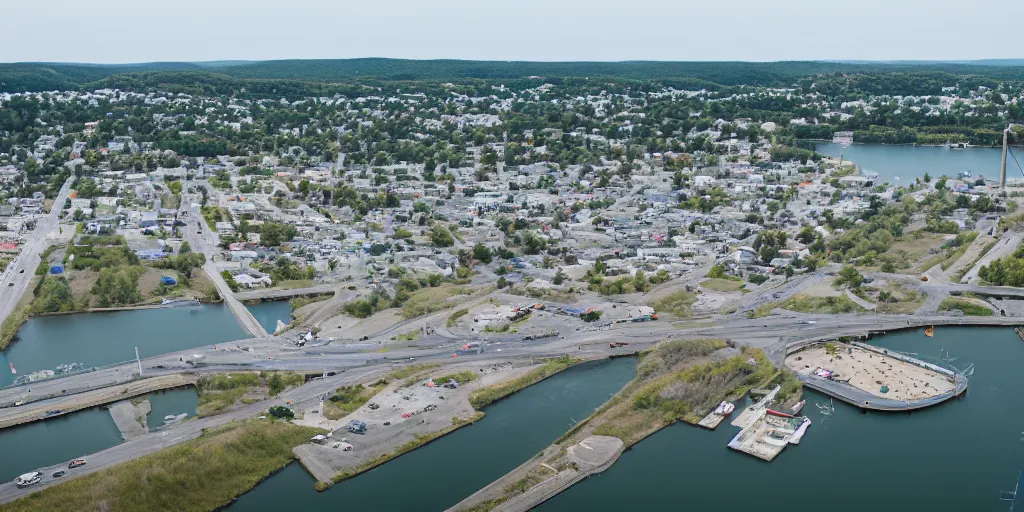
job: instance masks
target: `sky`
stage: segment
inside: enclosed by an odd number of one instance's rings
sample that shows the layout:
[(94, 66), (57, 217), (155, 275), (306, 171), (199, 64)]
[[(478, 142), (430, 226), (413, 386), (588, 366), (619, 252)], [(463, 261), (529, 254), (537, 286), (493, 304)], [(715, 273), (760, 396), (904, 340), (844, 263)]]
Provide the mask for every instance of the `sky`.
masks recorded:
[(591, 61), (651, 60), (680, 61), (734, 60), (755, 61), (798, 60), (957, 60), (1024, 57), (1019, 20), (1024, 16), (1024, 0), (996, 0), (975, 4), (961, 0), (610, 0), (183, 0), (167, 1), (137, 0), (4, 0), (0, 15), (0, 62), (86, 62), (97, 63), (381, 57), (423, 59), (446, 58), (478, 60)]

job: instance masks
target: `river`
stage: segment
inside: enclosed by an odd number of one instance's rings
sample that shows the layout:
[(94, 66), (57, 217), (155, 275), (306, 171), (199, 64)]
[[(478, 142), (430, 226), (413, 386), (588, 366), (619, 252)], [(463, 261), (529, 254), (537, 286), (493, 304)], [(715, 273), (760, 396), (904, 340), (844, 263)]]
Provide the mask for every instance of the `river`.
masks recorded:
[[(27, 375), (38, 370), (53, 369), (60, 364), (81, 363), (87, 367), (104, 365), (135, 359), (135, 346), (143, 358), (186, 349), (250, 337), (240, 326), (227, 307), (221, 304), (211, 304), (196, 308), (186, 307), (48, 316), (31, 319), (22, 326), (14, 343), (0, 354), (0, 387), (12, 384), (16, 376)], [(14, 363), (18, 374), (14, 376), (8, 369), (8, 363)]]
[[(954, 150), (943, 147), (898, 145), (866, 144), (857, 144), (844, 148), (840, 144), (823, 143), (816, 145), (816, 151), (824, 155), (835, 157), (843, 156), (845, 160), (858, 164), (863, 170), (878, 173), (881, 182), (887, 182), (893, 185), (908, 184), (927, 173), (934, 178), (944, 175), (955, 179), (961, 171), (971, 170), (975, 178), (981, 175), (990, 179), (998, 179), (1001, 160), (1001, 148), (971, 148), (960, 150)], [(1008, 178), (1021, 178), (1021, 173), (1012, 159), (1008, 158), (1007, 171)]]
[(277, 328), (277, 322), (280, 320), (287, 325), (291, 320), (291, 306), (289, 300), (276, 300), (246, 306), (263, 328), (269, 333), (274, 333)]
[(786, 504), (840, 512), (870, 510), (1007, 511), (1008, 503), (997, 501), (1001, 490), (1013, 490), (1024, 461), (1024, 411), (1015, 405), (1024, 391), (1024, 379), (1020, 379), (1020, 366), (1024, 358), (1024, 345), (1010, 328), (939, 328), (932, 339), (917, 331), (877, 337), (872, 344), (919, 355), (924, 360), (944, 360), (962, 369), (976, 365), (966, 397), (913, 413), (866, 413), (836, 401), (834, 415), (822, 416), (816, 404), (830, 401), (823, 395), (808, 391), (805, 412), (814, 422), (799, 446), (791, 446), (770, 464), (725, 447), (738, 430), (726, 422), (714, 432), (683, 424), (674, 425), (637, 444), (605, 473), (584, 481), (540, 507), (544, 510), (618, 511), (635, 509), (640, 502), (644, 509), (775, 510)]
[(357, 477), (343, 482), (322, 493), (313, 491), (314, 480), (295, 462), (240, 498), (231, 510), (236, 512), (251, 511), (276, 511), (289, 509), (328, 510), (408, 510), (439, 511), (451, 506), (518, 466), (543, 449), (572, 426), (573, 420), (582, 420), (634, 377), (636, 361), (633, 357), (587, 363), (565, 371), (487, 407), (485, 417), (474, 425), (465, 427)]

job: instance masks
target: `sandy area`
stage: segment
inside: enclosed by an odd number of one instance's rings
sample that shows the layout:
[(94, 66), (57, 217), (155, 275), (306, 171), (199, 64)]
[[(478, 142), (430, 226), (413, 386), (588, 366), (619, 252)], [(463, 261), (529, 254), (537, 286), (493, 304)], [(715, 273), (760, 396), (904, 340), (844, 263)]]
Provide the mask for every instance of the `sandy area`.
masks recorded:
[[(834, 356), (826, 354), (826, 344), (817, 344), (805, 350), (789, 355), (785, 361), (788, 368), (799, 373), (806, 374), (818, 368), (823, 368), (834, 372), (834, 381), (847, 381), (855, 387), (876, 396), (897, 400), (917, 400), (931, 397), (952, 391), (956, 385), (948, 378), (937, 372), (892, 358), (844, 344), (836, 344), (840, 352)], [(880, 388), (884, 385), (889, 387), (888, 393), (881, 393)]]

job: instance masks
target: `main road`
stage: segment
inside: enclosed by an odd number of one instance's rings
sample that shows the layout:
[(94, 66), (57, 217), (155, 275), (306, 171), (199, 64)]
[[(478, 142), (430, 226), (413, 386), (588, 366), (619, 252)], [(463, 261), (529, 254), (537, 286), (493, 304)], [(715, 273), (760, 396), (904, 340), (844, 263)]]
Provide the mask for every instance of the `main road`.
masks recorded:
[(185, 240), (189, 242), (194, 252), (201, 252), (207, 255), (207, 262), (203, 265), (203, 269), (216, 288), (219, 294), (244, 329), (255, 337), (266, 337), (270, 335), (243, 304), (234, 296), (233, 292), (220, 274), (213, 260), (212, 256), (218, 252), (217, 247), (219, 241), (215, 232), (208, 227), (203, 228), (201, 211), (188, 205), (186, 196), (179, 209), (179, 217), (183, 212), (188, 214), (183, 227)]
[(55, 229), (59, 221), (59, 215), (69, 195), (74, 178), (73, 176), (67, 179), (61, 188), (48, 214), (38, 221), (34, 230), (9, 268), (0, 278), (0, 324), (12, 313), (27, 289), (29, 282), (40, 262), (40, 255), (49, 245), (48, 235)]

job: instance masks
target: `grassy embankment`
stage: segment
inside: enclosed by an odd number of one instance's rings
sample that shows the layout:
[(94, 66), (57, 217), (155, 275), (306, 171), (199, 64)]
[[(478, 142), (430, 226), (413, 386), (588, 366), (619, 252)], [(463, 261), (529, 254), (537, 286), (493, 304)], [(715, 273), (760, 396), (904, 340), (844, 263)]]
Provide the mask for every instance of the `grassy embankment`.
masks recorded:
[[(478, 421), (486, 414), (479, 410), (487, 405), (560, 372), (582, 361), (565, 357), (551, 360), (521, 376), (473, 391), (470, 395), (469, 402), (477, 411), (467, 418), (453, 417), (451, 425), (439, 431), (427, 434), (419, 434), (413, 439), (398, 447), (393, 451), (367, 461), (351, 469), (341, 472), (332, 478), (334, 484), (350, 478), (418, 448), (463, 426)], [(438, 365), (413, 365), (405, 369), (401, 369), (389, 375), (388, 379), (398, 379), (407, 378), (403, 385), (415, 385), (414, 377), (436, 367)], [(435, 382), (446, 382), (450, 378), (462, 383), (477, 379), (476, 373), (469, 371), (464, 371), (435, 378)], [(317, 490), (326, 490), (331, 484), (319, 481), (316, 485)]]
[(862, 308), (846, 296), (816, 297), (798, 294), (784, 301), (778, 302), (769, 302), (761, 305), (748, 313), (749, 318), (758, 318), (769, 316), (774, 308), (780, 308), (796, 312), (826, 314), (837, 314), (857, 312), (864, 312)]
[(939, 304), (938, 311), (949, 311), (958, 310), (967, 316), (993, 316), (994, 312), (988, 307), (981, 303), (981, 299), (975, 299), (968, 297), (947, 297)]
[(113, 510), (127, 512), (148, 512), (156, 510), (209, 511), (223, 506), (293, 460), (292, 448), (323, 431), (312, 427), (301, 427), (283, 421), (265, 420), (252, 420), (233, 423), (176, 446), (94, 473), (62, 483), (3, 506), (6, 511), (62, 511)]
[(239, 402), (246, 404), (254, 403), (275, 396), (286, 389), (303, 384), (306, 378), (302, 375), (289, 372), (266, 372), (261, 375), (255, 372), (239, 372), (237, 373), (227, 373), (201, 377), (196, 385), (199, 395), (199, 405), (197, 409), (197, 417), (203, 417), (213, 415), (225, 411)]
[(708, 358), (715, 352), (727, 346), (723, 340), (705, 339), (701, 340), (680, 340), (665, 342), (642, 354), (636, 378), (590, 416), (575, 426), (537, 457), (524, 476), (504, 487), (500, 496), (472, 505), (468, 510), (480, 512), (490, 510), (551, 477), (550, 467), (559, 472), (576, 469), (566, 452), (569, 447), (592, 435), (612, 436), (621, 439), (627, 448), (663, 428), (677, 421), (696, 423), (722, 400), (741, 398), (750, 388), (781, 384), (778, 403), (795, 400), (801, 389), (800, 382), (791, 373), (778, 371), (761, 350), (744, 347), (740, 355), (719, 359)]

